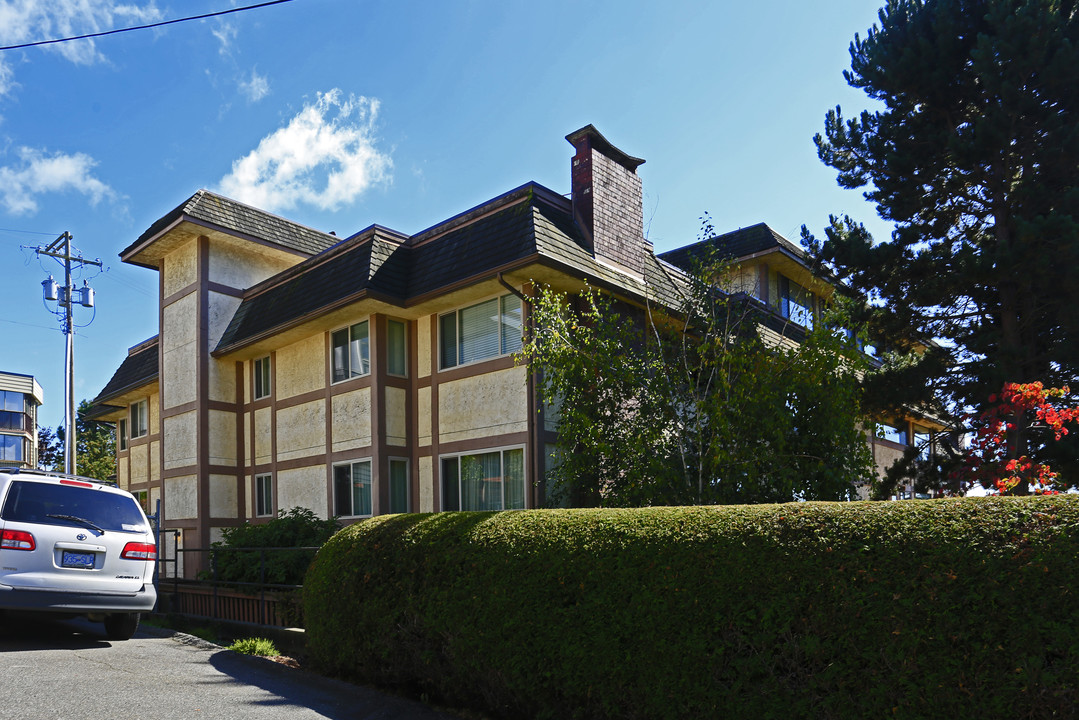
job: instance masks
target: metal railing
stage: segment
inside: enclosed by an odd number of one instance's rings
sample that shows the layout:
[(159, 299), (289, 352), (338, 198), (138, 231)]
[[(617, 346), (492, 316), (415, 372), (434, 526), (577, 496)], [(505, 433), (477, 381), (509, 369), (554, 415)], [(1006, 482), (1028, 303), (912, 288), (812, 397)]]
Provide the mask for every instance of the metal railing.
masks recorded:
[[(173, 610), (182, 614), (191, 614), (218, 620), (232, 620), (279, 626), (294, 624), (302, 614), (302, 606), (295, 600), (303, 585), (267, 581), (267, 559), (286, 553), (307, 553), (312, 559), (319, 547), (270, 547), (234, 548), (230, 547), (184, 548), (178, 546), (179, 529), (164, 529), (161, 535), (172, 534), (172, 543), (159, 543), (159, 591), (171, 586), (172, 594), (178, 607)], [(252, 572), (222, 573), (220, 558), (228, 553), (247, 553), (253, 561), (257, 552), (257, 580), (250, 578)], [(184, 561), (190, 557), (199, 559), (193, 563)], [(194, 571), (195, 577), (184, 577)]]

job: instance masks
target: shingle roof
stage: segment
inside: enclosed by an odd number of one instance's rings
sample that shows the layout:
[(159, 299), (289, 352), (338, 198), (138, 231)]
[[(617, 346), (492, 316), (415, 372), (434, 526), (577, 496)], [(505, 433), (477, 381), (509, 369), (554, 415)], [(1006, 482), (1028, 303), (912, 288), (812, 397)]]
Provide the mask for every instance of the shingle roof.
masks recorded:
[(159, 347), (158, 338), (154, 337), (133, 348), (109, 381), (93, 401), (95, 405), (106, 402), (110, 399), (137, 387), (147, 384), (157, 379), (159, 370)]
[(688, 270), (693, 270), (695, 265), (715, 261), (725, 262), (737, 260), (767, 250), (782, 249), (801, 259), (805, 254), (800, 248), (763, 223), (754, 225), (710, 238), (696, 243), (663, 253), (658, 257), (676, 266)]
[(119, 254), (123, 258), (154, 238), (178, 220), (189, 219), (256, 238), (295, 251), (311, 255), (319, 253), (339, 242), (337, 237), (302, 225), (203, 189), (199, 191), (154, 223), (133, 243)]
[(537, 262), (559, 266), (618, 290), (678, 307), (681, 298), (674, 278), (680, 271), (657, 261), (650, 253), (646, 259), (647, 285), (593, 259), (572, 220), (569, 201), (532, 182), (408, 239), (375, 226), (249, 290), (218, 344), (215, 353), (228, 352), (303, 320), (370, 295), (404, 306), (421, 301), (425, 296), (518, 265)]

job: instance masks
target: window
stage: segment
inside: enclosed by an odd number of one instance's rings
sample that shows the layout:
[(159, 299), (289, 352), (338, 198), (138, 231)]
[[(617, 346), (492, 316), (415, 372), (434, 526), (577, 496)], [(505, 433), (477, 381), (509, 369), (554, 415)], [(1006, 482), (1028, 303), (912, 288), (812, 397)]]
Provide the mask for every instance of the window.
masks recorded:
[(132, 493), (140, 506), (147, 515), (152, 515), (149, 503), (149, 498), (148, 491), (144, 490), (134, 491)]
[(517, 448), (476, 454), (466, 454), (442, 459), (442, 470), (443, 510), (487, 510), (524, 509), (525, 486), (524, 479), (524, 449)]
[(914, 425), (913, 432), (914, 444), (918, 452), (918, 458), (923, 461), (927, 462), (931, 459), (933, 454), (932, 439), (932, 433), (930, 429), (919, 425)]
[(270, 376), (270, 357), (266, 356), (255, 360), (253, 364), (254, 384), (254, 399), (258, 400), (264, 398), (269, 397), (271, 393)]
[(449, 368), (516, 352), (522, 348), (521, 328), (522, 324), (522, 307), (520, 299), (514, 295), (505, 295), (444, 315), (440, 317), (440, 359), (442, 368)]
[(349, 517), (368, 516), (372, 515), (371, 490), (371, 460), (366, 460), (347, 464), (335, 465), (333, 469), (334, 501), (334, 516)]
[(0, 461), (20, 463), (23, 462), (26, 455), (26, 448), (27, 442), (22, 436), (6, 435), (0, 435)]
[(387, 374), (402, 376), (406, 376), (406, 326), (404, 322), (393, 320), (388, 320), (387, 325)]
[(389, 461), (390, 487), (390, 513), (406, 513), (410, 511), (408, 461), (404, 459), (391, 459)]
[(370, 370), (369, 337), (369, 325), (367, 320), (331, 333), (332, 359), (332, 382), (337, 383), (353, 378), (369, 374)]
[(130, 405), (130, 437), (133, 439), (145, 436), (148, 432), (147, 401), (144, 399)]
[(894, 423), (877, 422), (875, 426), (875, 435), (879, 438), (902, 445), (907, 445), (907, 434), (902, 424)]
[(256, 517), (265, 517), (273, 515), (272, 478), (271, 474), (255, 475), (256, 511)]
[(127, 450), (128, 446), (128, 421), (126, 418), (122, 418), (118, 421), (117, 430), (117, 441), (118, 449), (121, 451)]
[(781, 311), (784, 316), (797, 324), (810, 329), (813, 327), (813, 301), (812, 294), (804, 287), (784, 276), (780, 276), (780, 291)]
[(23, 393), (12, 391), (0, 391), (0, 410), (11, 412), (23, 413), (28, 411), (27, 405), (29, 405), (26, 398)]

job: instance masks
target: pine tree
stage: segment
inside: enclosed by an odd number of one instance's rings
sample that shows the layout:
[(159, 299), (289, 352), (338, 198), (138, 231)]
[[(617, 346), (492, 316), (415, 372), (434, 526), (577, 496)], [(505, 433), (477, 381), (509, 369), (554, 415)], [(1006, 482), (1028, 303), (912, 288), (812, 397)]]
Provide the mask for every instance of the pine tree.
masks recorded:
[[(859, 313), (874, 338), (887, 339), (892, 353), (870, 387), (882, 409), (939, 398), (960, 411), (981, 410), (1006, 382), (1040, 382), (1055, 387), (1074, 381), (1079, 360), (1079, 283), (1074, 282), (1079, 260), (1079, 14), (1075, 0), (890, 0), (864, 39), (855, 36), (846, 80), (881, 105), (847, 121), (838, 107), (826, 115), (825, 132), (815, 138), (821, 160), (837, 170), (841, 187), (867, 189), (865, 195), (895, 228), (889, 239), (873, 239), (861, 223), (833, 217), (821, 245), (803, 227), (803, 241), (844, 280), (870, 300)], [(1044, 450), (1029, 420), (1016, 426), (1007, 441), (1011, 458)]]

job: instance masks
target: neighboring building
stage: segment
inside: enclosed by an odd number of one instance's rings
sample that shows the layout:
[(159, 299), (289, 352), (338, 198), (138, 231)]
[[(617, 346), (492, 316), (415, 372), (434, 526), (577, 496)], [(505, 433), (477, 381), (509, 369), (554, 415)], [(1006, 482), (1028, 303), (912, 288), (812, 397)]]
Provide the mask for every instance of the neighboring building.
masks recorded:
[(38, 447), (37, 422), (38, 407), (43, 403), (43, 391), (33, 376), (13, 373), (0, 372), (0, 467), (11, 467), (34, 468), (37, 464)]
[[(119, 254), (123, 261), (159, 272), (159, 335), (135, 346), (95, 401), (97, 419), (114, 422), (118, 430), (118, 481), (152, 508), (162, 500), (164, 527), (180, 530), (185, 547), (206, 547), (225, 528), (299, 506), (348, 519), (399, 511), (531, 508), (544, 502), (543, 479), (555, 441), (554, 422), (538, 399), (535, 379), (512, 359), (528, 321), (534, 282), (573, 292), (586, 282), (630, 304), (677, 307), (683, 275), (671, 253), (657, 258), (643, 233), (640, 161), (615, 148), (591, 125), (566, 137), (573, 146), (570, 198), (531, 182), (412, 236), (374, 225), (342, 240), (201, 189), (159, 220)], [(747, 270), (745, 283), (758, 278), (758, 297), (797, 321), (813, 311), (811, 293), (829, 290), (812, 279), (783, 240), (769, 231), (779, 249), (753, 249), (761, 267)]]
[[(691, 245), (660, 254), (659, 259), (689, 272), (715, 261), (726, 267), (726, 276), (719, 281), (729, 293), (744, 293), (774, 310), (773, 322), (762, 322), (762, 333), (772, 342), (795, 342), (800, 336), (798, 328), (811, 328), (820, 321), (823, 310), (831, 300), (836, 286), (812, 272), (803, 250), (766, 225), (762, 223), (707, 239)], [(935, 451), (937, 433), (947, 428), (943, 420), (926, 413), (912, 411), (900, 417), (881, 419), (868, 423), (867, 434), (877, 472), (880, 476), (913, 445), (925, 460)], [(897, 491), (899, 499), (913, 498), (914, 486), (909, 482)]]

